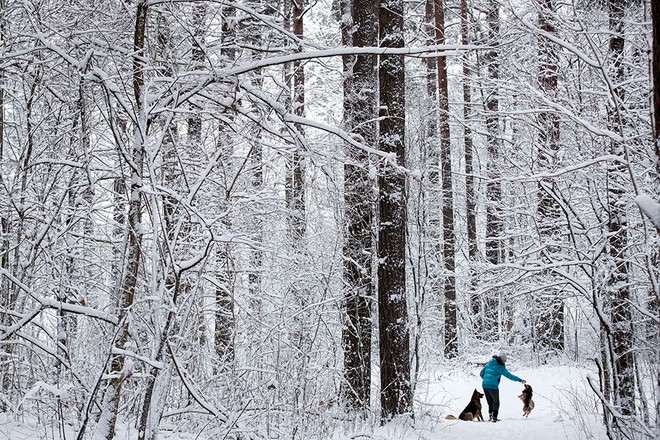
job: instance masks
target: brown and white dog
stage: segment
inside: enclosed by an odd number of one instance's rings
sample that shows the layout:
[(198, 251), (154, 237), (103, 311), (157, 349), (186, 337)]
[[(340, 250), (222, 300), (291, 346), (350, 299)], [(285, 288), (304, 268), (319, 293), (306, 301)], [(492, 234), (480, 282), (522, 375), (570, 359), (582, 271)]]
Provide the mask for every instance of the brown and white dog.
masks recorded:
[(534, 409), (535, 405), (532, 399), (533, 393), (532, 387), (525, 383), (523, 392), (519, 397), (523, 403), (523, 416), (527, 418), (533, 409)]

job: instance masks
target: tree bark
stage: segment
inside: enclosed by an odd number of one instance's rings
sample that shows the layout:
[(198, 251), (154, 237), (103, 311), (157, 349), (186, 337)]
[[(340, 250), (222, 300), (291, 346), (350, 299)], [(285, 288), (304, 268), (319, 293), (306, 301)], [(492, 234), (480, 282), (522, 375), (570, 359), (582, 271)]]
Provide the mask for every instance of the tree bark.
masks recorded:
[[(475, 263), (478, 258), (477, 229), (476, 222), (476, 196), (475, 187), (474, 152), (472, 132), (470, 127), (471, 113), (471, 96), (470, 79), (471, 73), (469, 53), (467, 51), (462, 58), (463, 82), (462, 86), (463, 96), (463, 116), (464, 120), (463, 129), (466, 190), (466, 221), (469, 271), (468, 287), (469, 291), (469, 305), (475, 331), (482, 331), (482, 313), (481, 302), (475, 293), (478, 282), (475, 269)], [(460, 5), (461, 33), (461, 41), (462, 45), (468, 45), (470, 41), (469, 35), (468, 0), (461, 0)]]
[[(305, 208), (305, 190), (304, 186), (305, 166), (301, 143), (305, 133), (303, 127), (299, 124), (294, 124), (296, 138), (294, 144), (289, 166), (289, 172), (287, 186), (287, 202), (289, 210), (290, 232), (294, 243), (298, 243), (303, 238), (306, 229)], [(293, 62), (291, 78), (292, 96), (292, 110), (294, 115), (303, 117), (305, 108), (305, 77), (303, 61), (298, 60)], [(304, 34), (304, 14), (305, 0), (285, 0), (285, 4), (291, 2), (291, 17), (293, 34), (302, 40)], [(296, 50), (300, 52), (304, 48), (299, 44)]]
[[(455, 277), (455, 246), (453, 192), (451, 154), (451, 144), (449, 120), (449, 105), (447, 63), (445, 55), (437, 58), (438, 82), (438, 108), (442, 189), (442, 236), (444, 279), (443, 291), (444, 297), (444, 352), (446, 357), (451, 358), (456, 357), (458, 353), (456, 288)], [(445, 45), (445, 18), (443, 0), (435, 0), (435, 41), (437, 45)]]
[[(129, 341), (130, 309), (134, 302), (139, 270), (142, 254), (142, 185), (144, 150), (147, 132), (146, 110), (143, 101), (144, 72), (145, 64), (143, 59), (144, 53), (148, 4), (145, 0), (141, 0), (136, 3), (136, 12), (134, 33), (133, 90), (136, 108), (137, 123), (131, 157), (131, 181), (127, 221), (128, 231), (128, 241), (126, 249), (126, 265), (120, 291), (119, 318), (120, 327), (114, 346), (122, 351)], [(110, 372), (111, 378), (106, 389), (100, 417), (96, 428), (95, 437), (110, 440), (114, 438), (122, 385), (132, 372), (124, 369), (125, 363), (125, 354), (112, 354)]]
[[(614, 355), (614, 381), (613, 392), (615, 396), (615, 403), (623, 415), (635, 414), (635, 365), (633, 351), (630, 344), (633, 339), (630, 281), (629, 276), (630, 270), (627, 252), (628, 244), (628, 224), (626, 210), (627, 169), (625, 164), (611, 161), (608, 165), (608, 226), (608, 235), (609, 255), (613, 265), (608, 284), (608, 296), (610, 300), (611, 327), (612, 331), (611, 342)], [(623, 135), (624, 122), (619, 112), (619, 106), (623, 103), (624, 95), (623, 85), (625, 80), (624, 55), (624, 18), (626, 4), (625, 0), (609, 0), (608, 5), (610, 38), (609, 43), (609, 73), (614, 86), (609, 117), (613, 131)], [(622, 142), (612, 140), (610, 146), (610, 154), (621, 156), (625, 155), (625, 146)]]
[[(345, 404), (350, 408), (366, 412), (370, 406), (372, 320), (373, 276), (372, 272), (373, 246), (372, 228), (374, 205), (374, 189), (369, 177), (369, 155), (362, 150), (346, 143), (347, 162), (344, 166), (345, 239), (343, 248), (344, 262), (344, 301), (345, 313), (342, 337), (344, 352), (344, 374), (345, 384), (343, 393)], [(376, 99), (377, 81), (375, 56), (371, 55), (344, 56), (344, 120), (345, 130), (354, 134), (367, 146), (376, 148)], [(376, 9), (372, 0), (342, 0), (342, 17), (352, 17), (352, 23), (342, 23), (342, 43), (346, 46), (364, 47), (377, 45)]]
[[(379, 345), (381, 372), (381, 419), (383, 423), (397, 415), (412, 414), (412, 390), (410, 381), (409, 330), (405, 276), (406, 248), (406, 175), (389, 163), (384, 163), (378, 178), (379, 185), (378, 272), (379, 327), (380, 333)], [(397, 166), (405, 168), (405, 76), (403, 55), (381, 55), (379, 64), (380, 108), (379, 149), (394, 156)], [(379, 1), (379, 47), (403, 47), (404, 0)]]

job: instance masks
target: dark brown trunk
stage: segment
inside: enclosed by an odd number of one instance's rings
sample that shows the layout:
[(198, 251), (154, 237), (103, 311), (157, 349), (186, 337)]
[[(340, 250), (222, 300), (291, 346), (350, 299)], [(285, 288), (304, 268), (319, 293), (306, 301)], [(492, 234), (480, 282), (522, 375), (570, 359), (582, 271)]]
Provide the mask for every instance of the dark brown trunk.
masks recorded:
[[(353, 409), (365, 411), (370, 407), (372, 319), (371, 312), (373, 293), (373, 278), (372, 274), (373, 248), (372, 228), (374, 205), (374, 189), (369, 177), (369, 155), (364, 151), (346, 143), (347, 161), (344, 168), (345, 238), (344, 248), (345, 318), (342, 336), (344, 351), (344, 375), (346, 382), (343, 392), (346, 405)], [(376, 148), (376, 140), (376, 58), (371, 55), (344, 57), (344, 118), (345, 130), (358, 136), (365, 145)], [(342, 0), (341, 16), (352, 16), (353, 27), (349, 27), (347, 23), (342, 23), (342, 43), (346, 46), (375, 46), (377, 42), (376, 12), (372, 0), (354, 0), (353, 4), (348, 0)]]
[[(405, 276), (406, 248), (406, 175), (390, 163), (383, 163), (378, 178), (379, 183), (378, 272), (379, 338), (381, 377), (381, 421), (386, 421), (397, 415), (412, 414), (412, 390), (410, 381), (409, 330)], [(379, 66), (380, 111), (379, 148), (384, 153), (392, 154), (398, 167), (405, 167), (405, 82), (404, 59), (401, 55), (381, 55)], [(384, 47), (403, 47), (404, 0), (392, 0), (386, 3), (379, 3), (379, 46)]]
[[(294, 242), (299, 242), (303, 238), (306, 229), (305, 208), (305, 196), (304, 185), (305, 167), (301, 140), (304, 135), (304, 130), (301, 124), (294, 124), (296, 136), (291, 158), (288, 187), (289, 193), (287, 199), (290, 212), (290, 231)], [(292, 103), (293, 114), (300, 117), (304, 116), (305, 104), (305, 77), (303, 61), (294, 61), (292, 67), (293, 71), (291, 80), (293, 94)], [(304, 35), (304, 13), (305, 1), (301, 0), (285, 0), (285, 3), (291, 1), (291, 8), (292, 28), (293, 32), (298, 38), (302, 39)], [(298, 45), (297, 51), (303, 51), (302, 45)]]
[[(449, 119), (449, 108), (447, 63), (445, 55), (437, 58), (438, 98), (438, 122), (440, 142), (440, 153), (442, 184), (442, 239), (444, 275), (443, 293), (444, 297), (444, 352), (446, 357), (452, 358), (457, 356), (458, 352), (457, 327), (457, 312), (455, 278), (455, 247), (452, 170), (451, 157), (451, 145)], [(435, 18), (435, 42), (439, 45), (445, 45), (445, 18), (443, 0), (435, 0), (434, 6)]]
[[(471, 99), (470, 79), (471, 73), (469, 53), (467, 51), (462, 58), (463, 86), (463, 114), (464, 120), (463, 129), (466, 190), (466, 221), (468, 253), (469, 275), (468, 287), (469, 291), (469, 305), (475, 331), (482, 332), (482, 314), (481, 301), (476, 295), (477, 279), (475, 271), (475, 264), (478, 258), (476, 214), (475, 172), (473, 161), (473, 144), (472, 131), (470, 127), (471, 111)], [(460, 6), (461, 28), (461, 44), (468, 45), (470, 41), (469, 36), (469, 24), (467, 0), (461, 0)]]

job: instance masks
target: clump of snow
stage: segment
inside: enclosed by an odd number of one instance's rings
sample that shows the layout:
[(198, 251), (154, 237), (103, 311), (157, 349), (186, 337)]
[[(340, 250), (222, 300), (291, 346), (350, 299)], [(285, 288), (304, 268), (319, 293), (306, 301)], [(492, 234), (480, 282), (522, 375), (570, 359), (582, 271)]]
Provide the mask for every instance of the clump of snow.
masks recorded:
[(640, 195), (635, 198), (635, 201), (638, 205), (642, 211), (651, 221), (657, 230), (660, 231), (660, 204), (654, 201), (650, 196), (646, 195)]

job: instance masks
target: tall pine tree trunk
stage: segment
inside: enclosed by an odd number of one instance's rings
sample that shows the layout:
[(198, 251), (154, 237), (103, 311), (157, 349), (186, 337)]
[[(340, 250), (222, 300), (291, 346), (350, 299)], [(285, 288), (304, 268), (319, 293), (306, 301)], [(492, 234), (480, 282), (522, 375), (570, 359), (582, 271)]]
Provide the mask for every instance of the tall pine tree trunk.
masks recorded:
[[(458, 353), (456, 285), (455, 278), (455, 246), (453, 192), (451, 154), (451, 144), (449, 120), (449, 106), (447, 64), (445, 55), (437, 58), (438, 82), (438, 108), (442, 186), (442, 236), (444, 279), (443, 289), (444, 299), (444, 355), (453, 359)], [(435, 0), (435, 36), (436, 44), (445, 45), (445, 17), (443, 0)]]
[[(391, 163), (384, 163), (378, 176), (379, 188), (378, 262), (379, 345), (381, 374), (381, 418), (384, 422), (397, 415), (412, 413), (412, 390), (410, 380), (409, 329), (405, 275), (406, 251), (406, 175)], [(405, 76), (403, 55), (381, 55), (379, 62), (380, 109), (379, 148), (384, 153), (392, 154), (398, 167), (405, 167)], [(379, 2), (379, 47), (403, 47), (404, 0), (390, 0), (386, 2)]]
[[(345, 215), (344, 265), (345, 313), (342, 337), (344, 352), (344, 373), (345, 385), (343, 394), (346, 405), (353, 409), (365, 411), (370, 407), (372, 318), (373, 277), (372, 272), (373, 250), (372, 228), (374, 204), (374, 189), (369, 177), (369, 155), (363, 150), (346, 143), (347, 162), (344, 167), (344, 193)], [(376, 148), (376, 92), (377, 88), (376, 57), (372, 55), (344, 56), (344, 120), (345, 130), (354, 134), (367, 146)], [(342, 23), (342, 43), (347, 46), (376, 46), (377, 39), (376, 11), (372, 0), (342, 0), (342, 17), (352, 17), (352, 23)]]
[[(476, 201), (473, 138), (470, 125), (471, 113), (471, 93), (470, 82), (471, 71), (469, 54), (466, 52), (462, 59), (463, 88), (463, 114), (464, 122), (463, 127), (466, 197), (466, 222), (468, 251), (469, 277), (468, 281), (470, 314), (473, 320), (474, 330), (481, 331), (482, 327), (482, 313), (481, 302), (476, 295), (477, 281), (475, 266), (478, 256), (476, 216)], [(461, 44), (468, 45), (470, 41), (469, 36), (468, 5), (466, 0), (461, 0), (460, 5), (461, 29)]]

